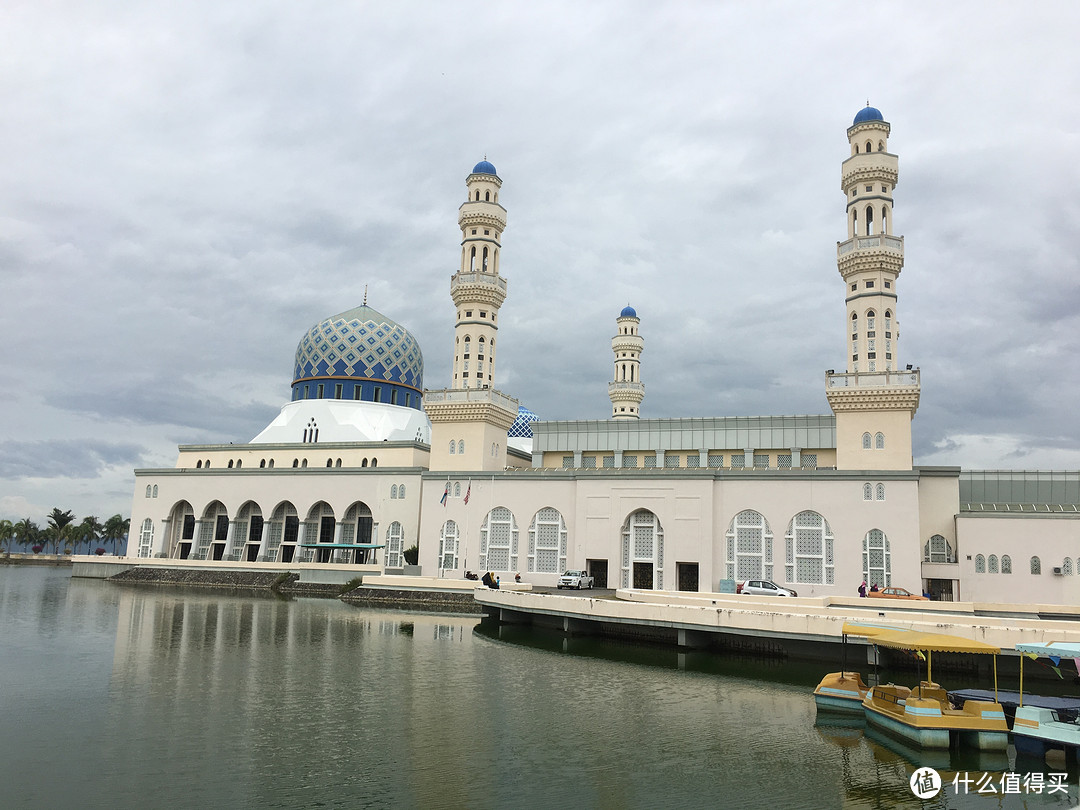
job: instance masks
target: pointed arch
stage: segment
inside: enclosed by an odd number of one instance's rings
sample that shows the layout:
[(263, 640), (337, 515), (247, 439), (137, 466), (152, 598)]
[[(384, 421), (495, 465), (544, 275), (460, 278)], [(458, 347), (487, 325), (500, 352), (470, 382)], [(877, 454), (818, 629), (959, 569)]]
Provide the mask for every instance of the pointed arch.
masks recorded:
[(977, 554), (975, 558), (975, 573), (986, 573), (986, 565), (985, 556), (981, 554)]
[(879, 529), (871, 529), (863, 538), (863, 577), (868, 583), (886, 587), (891, 586), (891, 552), (889, 540), (883, 531)]
[(495, 571), (513, 571), (517, 569), (518, 544), (518, 529), (516, 521), (512, 513), (508, 508), (500, 506), (493, 509), (486, 516), (480, 532), (480, 568)]
[(658, 516), (648, 509), (639, 509), (628, 516), (622, 527), (622, 586), (647, 589), (663, 589), (664, 547), (664, 531)]
[(987, 559), (987, 572), (991, 574), (995, 574), (999, 573), (999, 565), (998, 556), (991, 554)]
[(567, 531), (566, 524), (560, 512), (552, 507), (546, 507), (539, 510), (534, 516), (530, 525), (527, 570), (531, 573), (560, 573), (566, 569), (567, 541)]
[(404, 532), (401, 522), (393, 521), (387, 529), (386, 540), (386, 566), (389, 568), (400, 568), (403, 564), (403, 550)]
[(785, 569), (786, 581), (813, 584), (834, 584), (834, 538), (830, 527), (824, 517), (815, 511), (807, 510), (796, 515), (789, 523), (785, 537)]
[(439, 567), (445, 570), (458, 569), (458, 558), (459, 532), (457, 523), (453, 520), (447, 520), (443, 525), (440, 532)]
[(862, 445), (863, 449), (871, 449), (872, 443), (872, 438), (870, 432), (864, 432), (862, 439)]
[(773, 535), (768, 522), (763, 515), (754, 510), (745, 510), (738, 513), (731, 521), (726, 535), (727, 545), (727, 571), (729, 579), (743, 580), (753, 578), (773, 579)]

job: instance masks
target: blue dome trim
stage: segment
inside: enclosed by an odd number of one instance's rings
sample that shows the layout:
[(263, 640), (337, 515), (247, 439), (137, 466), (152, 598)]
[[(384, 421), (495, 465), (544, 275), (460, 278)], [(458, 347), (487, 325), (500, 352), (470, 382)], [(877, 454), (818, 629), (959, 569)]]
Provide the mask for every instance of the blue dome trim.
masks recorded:
[(634, 308), (629, 305), (622, 309), (619, 317), (637, 317), (637, 314)]
[(487, 174), (497, 176), (496, 167), (485, 159), (475, 165), (472, 171), (473, 174)]
[(508, 437), (533, 438), (531, 427), (532, 422), (540, 421), (540, 417), (530, 410), (523, 406), (519, 406), (519, 411), (517, 416), (508, 431)]
[(877, 109), (868, 105), (857, 113), (854, 119), (852, 126), (867, 121), (884, 121), (882, 113)]

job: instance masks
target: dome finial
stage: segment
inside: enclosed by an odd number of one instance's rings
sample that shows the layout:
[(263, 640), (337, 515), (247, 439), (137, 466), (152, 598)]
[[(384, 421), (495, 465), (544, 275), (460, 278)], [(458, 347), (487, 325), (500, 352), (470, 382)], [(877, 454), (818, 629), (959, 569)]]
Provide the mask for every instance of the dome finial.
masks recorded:
[(363, 301), (363, 306), (367, 307), (368, 286), (366, 283), (365, 285)]

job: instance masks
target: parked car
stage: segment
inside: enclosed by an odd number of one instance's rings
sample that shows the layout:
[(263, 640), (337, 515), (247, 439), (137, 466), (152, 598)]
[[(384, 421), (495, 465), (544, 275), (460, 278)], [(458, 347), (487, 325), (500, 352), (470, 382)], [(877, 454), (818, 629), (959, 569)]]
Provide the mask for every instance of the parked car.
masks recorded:
[(794, 597), (797, 596), (797, 592), (791, 589), (783, 588), (768, 580), (746, 580), (737, 585), (735, 592), (756, 595)]
[(557, 587), (560, 589), (565, 588), (573, 588), (577, 589), (586, 588), (590, 589), (594, 587), (594, 577), (587, 575), (585, 571), (577, 570), (568, 570), (559, 578)]
[(926, 596), (914, 594), (903, 588), (897, 587), (889, 587), (876, 591), (869, 591), (866, 596), (870, 597), (923, 601), (930, 601)]

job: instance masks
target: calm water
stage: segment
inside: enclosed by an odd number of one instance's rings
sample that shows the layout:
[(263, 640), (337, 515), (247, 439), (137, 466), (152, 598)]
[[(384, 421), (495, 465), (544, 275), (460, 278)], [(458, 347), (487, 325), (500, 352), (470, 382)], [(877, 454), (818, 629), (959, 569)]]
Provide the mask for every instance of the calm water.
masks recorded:
[(202, 592), (132, 588), (69, 578), (66, 570), (0, 566), (0, 804), (4, 807), (212, 807), (475, 808), (918, 807), (1064, 806), (1077, 803), (1077, 773), (1069, 773), (1069, 796), (957, 796), (950, 788), (932, 802), (919, 803), (907, 786), (916, 763), (938, 766), (949, 780), (955, 770), (1032, 770), (1010, 758), (906, 753), (859, 727), (816, 726), (810, 688), (821, 669), (578, 640), (519, 630), (487, 630), (473, 617), (360, 609), (332, 600), (287, 600)]

